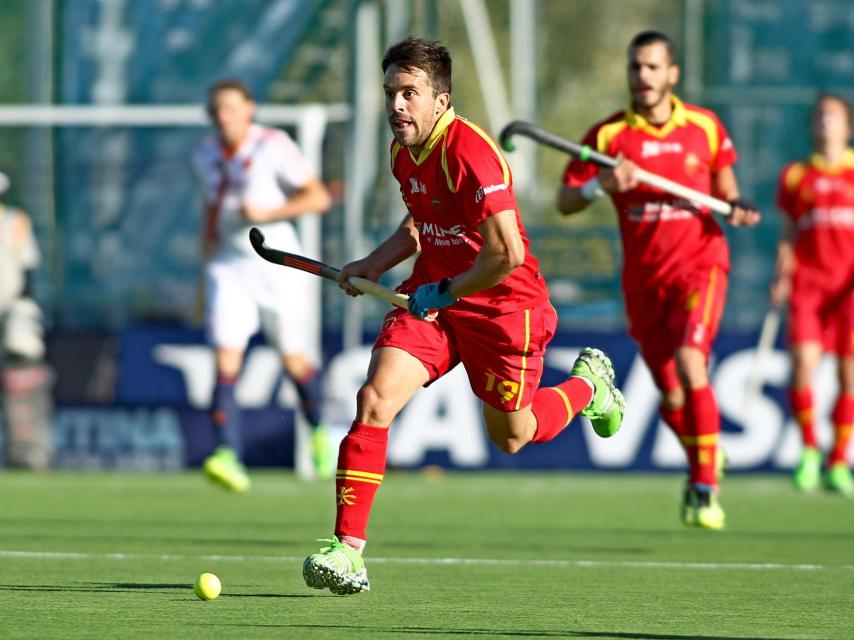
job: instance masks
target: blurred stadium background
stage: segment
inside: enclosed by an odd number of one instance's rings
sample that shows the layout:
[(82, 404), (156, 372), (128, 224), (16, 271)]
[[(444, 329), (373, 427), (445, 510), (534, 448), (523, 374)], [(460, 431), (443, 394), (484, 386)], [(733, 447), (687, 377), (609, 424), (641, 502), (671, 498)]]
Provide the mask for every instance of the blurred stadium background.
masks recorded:
[[(54, 372), (54, 465), (58, 467), (165, 469), (197, 464), (211, 443), (207, 412), (213, 380), (212, 358), (191, 318), (199, 267), (200, 204), (189, 160), (191, 149), (206, 131), (203, 102), (208, 84), (226, 75), (249, 83), (263, 107), (259, 118), (292, 132), (336, 195), (335, 210), (321, 220), (306, 219), (300, 226), (310, 252), (335, 265), (359, 256), (396, 225), (403, 210), (385, 163), (390, 135), (382, 119), (379, 60), (386, 45), (412, 32), (442, 40), (455, 56), (455, 108), (496, 134), (509, 119), (530, 119), (566, 137), (579, 139), (588, 126), (626, 103), (624, 46), (635, 32), (652, 27), (672, 34), (681, 45), (682, 97), (716, 110), (729, 128), (741, 157), (736, 169), (743, 190), (766, 214), (758, 229), (729, 233), (734, 267), (724, 329), (716, 350), (713, 376), (725, 421), (724, 444), (736, 469), (767, 470), (790, 468), (798, 453), (798, 438), (782, 398), (788, 365), (782, 349), (769, 362), (763, 396), (746, 409), (743, 392), (767, 299), (778, 226), (772, 195), (782, 164), (808, 151), (807, 111), (819, 88), (851, 95), (854, 88), (854, 6), (849, 0), (602, 0), (594, 2), (543, 0), (3, 0), (0, 21), (0, 167), (13, 184), (4, 200), (30, 212), (43, 255), (35, 290), (47, 322), (49, 363)], [(571, 221), (561, 220), (552, 203), (566, 158), (522, 141), (510, 158), (534, 251), (541, 260), (562, 323), (546, 376), (564, 376), (578, 349), (591, 341), (611, 351), (630, 407), (626, 428), (607, 446), (588, 438), (589, 428), (571, 429), (552, 446), (527, 450), (511, 460), (487, 446), (474, 398), (459, 373), (421, 393), (398, 421), (389, 454), (392, 466), (671, 469), (680, 465), (678, 445), (657, 422), (655, 389), (625, 332), (618, 286), (620, 255), (614, 216), (608, 202)], [(385, 309), (371, 300), (352, 301), (324, 284), (318, 316), (318, 350), (327, 366), (328, 418), (337, 425), (348, 424), (370, 344)], [(258, 344), (247, 361), (239, 391), (250, 429), (250, 465), (294, 465), (292, 393), (269, 350)], [(818, 404), (823, 413), (836, 391), (828, 362)]]

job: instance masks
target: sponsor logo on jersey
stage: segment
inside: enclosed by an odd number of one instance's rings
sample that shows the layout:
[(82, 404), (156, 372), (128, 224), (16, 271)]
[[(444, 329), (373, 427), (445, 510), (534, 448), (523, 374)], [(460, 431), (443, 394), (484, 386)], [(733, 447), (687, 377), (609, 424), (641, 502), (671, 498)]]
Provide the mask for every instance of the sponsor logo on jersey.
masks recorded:
[(699, 212), (695, 205), (687, 201), (675, 201), (672, 203), (650, 202), (646, 203), (641, 207), (634, 207), (629, 209), (627, 214), (629, 221), (638, 223), (659, 222), (664, 222), (680, 220), (684, 220), (692, 217)]
[(415, 224), (421, 239), (431, 242), (434, 246), (443, 246), (460, 245), (464, 243), (470, 244), (470, 239), (466, 237), (462, 225), (455, 225), (449, 228), (444, 228), (437, 224), (425, 222), (416, 222)]
[(410, 177), (410, 192), (414, 194), (417, 193), (427, 193), (426, 186), (423, 182), (420, 181), (415, 178)]
[(850, 229), (854, 229), (854, 208), (850, 207), (816, 207), (798, 218), (797, 223), (798, 230), (820, 227), (828, 227)]
[(506, 190), (509, 185), (502, 183), (493, 185), (485, 186), (480, 186), (477, 190), (475, 194), (475, 203), (480, 203), (486, 195), (498, 191)]
[(666, 154), (679, 154), (683, 152), (683, 148), (681, 142), (666, 142), (651, 140), (645, 140), (642, 144), (641, 157), (646, 158), (655, 157)]

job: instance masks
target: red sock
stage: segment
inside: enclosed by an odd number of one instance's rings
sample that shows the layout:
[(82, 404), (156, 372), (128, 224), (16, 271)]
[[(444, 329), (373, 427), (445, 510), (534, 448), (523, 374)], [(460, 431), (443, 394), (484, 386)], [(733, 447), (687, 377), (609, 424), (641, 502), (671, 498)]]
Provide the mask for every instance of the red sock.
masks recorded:
[(691, 482), (706, 485), (717, 488), (716, 458), (720, 423), (720, 417), (715, 397), (710, 385), (701, 388), (688, 390), (685, 411), (686, 423), (692, 434), (686, 438), (689, 451), (689, 457), (693, 459)]
[(688, 460), (689, 468), (693, 468), (693, 457), (689, 453), (689, 448), (688, 439), (690, 435), (687, 428), (684, 407), (673, 409), (669, 408), (662, 403), (659, 407), (660, 414), (662, 418), (679, 440)]
[(564, 382), (557, 386), (539, 388), (535, 394), (531, 408), (537, 420), (537, 429), (531, 442), (546, 442), (557, 436), (569, 423), (574, 416), (588, 405), (593, 397), (593, 390), (588, 382), (578, 377), (571, 377)]
[(811, 448), (818, 448), (814, 420), (814, 407), (813, 396), (811, 387), (807, 386), (799, 389), (794, 388), (790, 388), (789, 393), (789, 399), (794, 417), (800, 428), (804, 446)]
[(854, 395), (842, 395), (841, 393), (836, 403), (832, 416), (834, 427), (834, 445), (832, 450), (828, 459), (828, 465), (847, 462), (847, 451), (854, 421)]
[(336, 516), (335, 535), (341, 538), (346, 536), (366, 541), (366, 528), (375, 494), (382, 481), (385, 470), (388, 438), (388, 429), (364, 424), (354, 421), (349, 432), (342, 441), (339, 451), (336, 491), (337, 512)]

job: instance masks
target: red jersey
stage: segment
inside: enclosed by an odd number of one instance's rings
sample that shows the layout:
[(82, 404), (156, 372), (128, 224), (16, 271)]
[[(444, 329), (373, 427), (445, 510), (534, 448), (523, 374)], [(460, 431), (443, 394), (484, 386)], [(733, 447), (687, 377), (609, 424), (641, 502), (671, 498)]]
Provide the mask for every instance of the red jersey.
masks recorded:
[(461, 299), (452, 309), (492, 316), (535, 305), (549, 298), (536, 258), (528, 250), (528, 241), (513, 192), (510, 168), (492, 139), (477, 126), (463, 118), (457, 117), (451, 107), (437, 122), (419, 157), (415, 157), (410, 149), (393, 142), (391, 146), (391, 169), (399, 183), (403, 199), (419, 233), (420, 251), (411, 276), (400, 288), (410, 293), (420, 285), (454, 276), (471, 268), (484, 242), (477, 227), (489, 217), (505, 210), (515, 210), (518, 229), (525, 247), (525, 262), (499, 284)]
[(822, 155), (814, 154), (808, 161), (791, 163), (782, 170), (778, 187), (777, 202), (780, 209), (792, 219), (796, 229), (795, 249), (796, 261), (795, 278), (807, 286), (816, 287), (828, 292), (837, 292), (854, 287), (854, 151), (847, 150), (839, 166), (828, 166)]
[[(709, 210), (644, 184), (628, 192), (613, 194), (612, 199), (618, 214), (624, 251), (623, 288), (640, 288), (667, 283), (684, 274), (716, 265), (728, 271), (729, 257), (725, 236)], [(736, 161), (736, 153), (727, 132), (715, 114), (708, 110), (682, 102), (674, 96), (671, 118), (660, 126), (653, 126), (631, 109), (619, 112), (594, 126), (584, 138), (584, 143), (597, 151), (614, 156), (621, 153), (642, 168), (704, 193), (710, 194), (712, 175)], [(598, 167), (574, 158), (568, 165), (564, 177), (566, 186), (578, 187), (597, 175)]]

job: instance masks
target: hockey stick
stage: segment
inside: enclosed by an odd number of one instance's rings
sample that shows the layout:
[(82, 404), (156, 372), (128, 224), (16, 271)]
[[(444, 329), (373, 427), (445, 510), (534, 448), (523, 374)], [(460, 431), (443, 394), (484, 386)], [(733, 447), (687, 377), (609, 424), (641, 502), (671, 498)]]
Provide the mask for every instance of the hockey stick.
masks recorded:
[[(499, 139), (504, 149), (512, 152), (515, 146), (511, 139), (516, 135), (527, 137), (546, 146), (562, 151), (580, 159), (602, 167), (615, 168), (620, 162), (615, 158), (595, 151), (588, 146), (575, 143), (560, 137), (532, 123), (521, 121), (512, 121), (500, 132)], [(639, 181), (671, 194), (707, 207), (713, 211), (726, 216), (731, 215), (733, 208), (729, 203), (642, 169), (638, 169), (637, 176)]]
[[(337, 282), (340, 270), (319, 261), (271, 248), (266, 244), (264, 235), (258, 228), (252, 227), (249, 233), (250, 242), (258, 255), (269, 262), (300, 270)], [(359, 277), (349, 277), (348, 282), (362, 292), (384, 300), (393, 305), (403, 308), (408, 308), (408, 296), (367, 279)]]
[(748, 378), (745, 399), (745, 406), (751, 405), (761, 392), (764, 375), (765, 366), (774, 348), (781, 323), (782, 309), (773, 306), (766, 314), (763, 323)]

